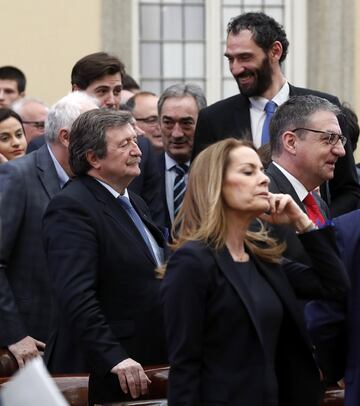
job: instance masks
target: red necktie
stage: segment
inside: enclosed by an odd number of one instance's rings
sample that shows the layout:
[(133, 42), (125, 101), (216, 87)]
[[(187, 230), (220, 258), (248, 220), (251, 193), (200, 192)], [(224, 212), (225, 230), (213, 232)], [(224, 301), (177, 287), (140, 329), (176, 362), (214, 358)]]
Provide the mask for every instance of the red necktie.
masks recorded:
[(310, 219), (317, 225), (323, 225), (325, 222), (324, 218), (322, 215), (318, 205), (316, 201), (311, 193), (308, 193), (308, 194), (303, 201), (304, 205), (305, 205), (306, 211)]

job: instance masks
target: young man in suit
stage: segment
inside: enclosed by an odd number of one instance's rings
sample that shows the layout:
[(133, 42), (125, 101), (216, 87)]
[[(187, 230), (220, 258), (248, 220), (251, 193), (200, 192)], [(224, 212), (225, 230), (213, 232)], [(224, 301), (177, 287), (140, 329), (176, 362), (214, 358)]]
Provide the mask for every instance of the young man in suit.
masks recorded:
[[(122, 84), (125, 73), (125, 68), (123, 63), (116, 57), (103, 52), (90, 54), (85, 56), (75, 63), (71, 73), (71, 82), (73, 90), (82, 90), (99, 101), (100, 107), (119, 110), (121, 99)], [(161, 199), (160, 190), (160, 179), (156, 169), (156, 159), (155, 154), (148, 140), (143, 138), (139, 138), (139, 148), (144, 152), (140, 166), (142, 172), (130, 186), (129, 184), (129, 189), (136, 193), (144, 199), (150, 210), (153, 219), (157, 225), (162, 226), (164, 221), (164, 212)]]
[[(262, 13), (246, 13), (236, 17), (229, 22), (227, 29), (227, 38), (225, 56), (228, 60), (230, 70), (239, 87), (241, 93), (216, 103), (203, 110), (199, 115), (195, 136), (193, 158), (206, 146), (227, 137), (250, 137), (257, 147), (268, 142), (268, 127), (270, 119), (276, 108), (292, 96), (312, 94), (322, 97), (339, 106), (339, 100), (332, 95), (312, 90), (295, 87), (288, 83), (281, 70), (281, 65), (286, 57), (289, 44), (284, 30), (274, 19)], [(334, 216), (357, 208), (360, 200), (360, 187), (357, 181), (355, 166), (350, 145), (346, 145), (346, 155), (339, 160), (333, 178), (329, 183), (328, 188), (324, 185), (321, 192), (322, 196), (328, 203)], [(340, 117), (340, 125), (345, 136), (346, 126)]]
[(52, 299), (46, 262), (41, 236), (41, 227), (42, 217), (50, 200), (67, 182), (71, 173), (68, 163), (68, 138), (71, 125), (77, 116), (83, 111), (97, 107), (95, 100), (83, 93), (77, 92), (64, 97), (51, 108), (47, 122), (46, 139), (47, 143), (33, 153), (0, 165), (0, 273), (0, 346), (7, 347), (15, 357), (20, 367), (30, 359), (38, 355), (44, 348), (44, 344), (48, 339), (52, 314)]
[(70, 164), (76, 178), (50, 202), (44, 218), (43, 226), (45, 247), (58, 310), (53, 332), (45, 353), (49, 370), (54, 373), (75, 372), (90, 371), (89, 403), (105, 403), (131, 399), (127, 394), (134, 398), (147, 392), (149, 382), (142, 365), (155, 365), (167, 362), (159, 294), (160, 280), (156, 278), (155, 269), (164, 259), (164, 240), (162, 234), (151, 221), (147, 208), (142, 199), (127, 190), (129, 183), (140, 174), (139, 164), (141, 157), (136, 134), (131, 124), (131, 113), (109, 109), (100, 109), (83, 113), (73, 125), (70, 137)]
[(164, 152), (158, 156), (158, 162), (161, 179), (162, 197), (165, 209), (165, 226), (170, 230), (175, 217), (181, 206), (187, 183), (187, 172), (190, 164), (190, 160), (194, 139), (195, 128), (198, 116), (200, 110), (206, 107), (206, 99), (202, 90), (197, 85), (187, 84), (177, 84), (169, 87), (161, 94), (158, 104), (158, 112), (160, 123), (160, 127)]

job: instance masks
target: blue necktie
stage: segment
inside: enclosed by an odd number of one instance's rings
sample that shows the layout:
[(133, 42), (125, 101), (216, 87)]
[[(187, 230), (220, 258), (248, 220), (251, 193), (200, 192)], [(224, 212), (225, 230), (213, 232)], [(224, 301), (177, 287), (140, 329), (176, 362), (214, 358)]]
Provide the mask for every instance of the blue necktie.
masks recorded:
[(268, 143), (270, 138), (269, 133), (269, 127), (270, 121), (275, 111), (276, 111), (277, 105), (276, 103), (272, 101), (268, 101), (266, 104), (264, 109), (266, 114), (265, 121), (263, 127), (262, 134), (261, 145), (267, 144)]
[(173, 194), (174, 210), (174, 218), (175, 218), (182, 205), (183, 200), (186, 189), (185, 176), (188, 170), (188, 166), (185, 164), (179, 164), (174, 167), (176, 172), (176, 177), (175, 177)]
[(126, 196), (122, 196), (120, 195), (117, 200), (120, 204), (125, 210), (134, 223), (140, 233), (148, 248), (150, 252), (156, 263), (157, 263), (157, 261), (149, 239), (145, 229), (145, 227), (141, 219), (129, 200)]

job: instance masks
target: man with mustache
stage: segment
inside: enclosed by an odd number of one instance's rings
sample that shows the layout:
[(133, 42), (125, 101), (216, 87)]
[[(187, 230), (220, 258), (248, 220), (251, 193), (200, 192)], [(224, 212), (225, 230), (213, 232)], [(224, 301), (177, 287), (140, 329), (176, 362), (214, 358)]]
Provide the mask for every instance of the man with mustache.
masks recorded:
[(63, 373), (90, 372), (89, 389), (89, 405), (109, 403), (136, 398), (146, 393), (150, 382), (142, 366), (165, 364), (167, 360), (159, 296), (160, 280), (156, 278), (155, 268), (163, 262), (165, 243), (162, 234), (152, 222), (146, 205), (142, 199), (127, 189), (130, 182), (141, 173), (139, 166), (141, 155), (130, 113), (108, 109), (99, 109), (84, 113), (75, 122), (71, 130), (69, 148), (71, 168), (76, 177), (49, 205), (44, 217), (44, 244), (57, 307), (56, 323), (46, 353), (47, 366), (51, 373)]
[[(227, 38), (225, 56), (228, 60), (230, 70), (239, 87), (239, 94), (218, 102), (201, 111), (198, 120), (195, 135), (193, 158), (206, 146), (227, 137), (250, 137), (257, 147), (268, 143), (268, 130), (271, 116), (277, 108), (292, 96), (311, 94), (325, 98), (334, 104), (339, 106), (339, 100), (334, 96), (312, 90), (295, 87), (288, 83), (281, 70), (281, 65), (286, 57), (289, 44), (284, 30), (274, 19), (262, 13), (252, 13), (239, 15), (230, 21), (227, 28)], [(333, 178), (322, 186), (321, 194), (330, 207), (332, 215), (336, 215), (358, 208), (360, 193), (360, 187), (357, 181), (355, 166), (350, 143), (345, 146), (346, 155), (340, 158), (336, 167)], [(346, 134), (346, 124), (340, 115), (339, 120), (344, 136)]]
[(199, 86), (190, 84), (177, 84), (169, 87), (161, 94), (158, 103), (158, 112), (164, 152), (158, 156), (159, 169), (162, 180), (161, 184), (162, 190), (163, 201), (165, 209), (165, 226), (170, 230), (173, 222), (181, 206), (187, 183), (187, 172), (189, 167), (193, 144), (195, 128), (199, 111), (206, 106), (206, 99), (203, 92)]

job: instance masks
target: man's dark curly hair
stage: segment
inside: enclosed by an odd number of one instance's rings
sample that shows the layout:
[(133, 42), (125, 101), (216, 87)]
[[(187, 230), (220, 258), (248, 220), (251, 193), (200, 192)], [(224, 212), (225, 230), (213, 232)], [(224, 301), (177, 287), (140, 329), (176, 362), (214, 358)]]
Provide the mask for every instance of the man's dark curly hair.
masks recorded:
[(286, 37), (286, 33), (282, 26), (271, 17), (261, 12), (251, 12), (249, 13), (245, 13), (231, 19), (227, 26), (227, 34), (231, 34), (235, 35), (244, 30), (248, 30), (252, 32), (254, 42), (267, 53), (275, 41), (279, 41), (282, 45), (283, 51), (282, 55), (280, 59), (280, 64), (284, 61), (287, 55), (289, 43)]

